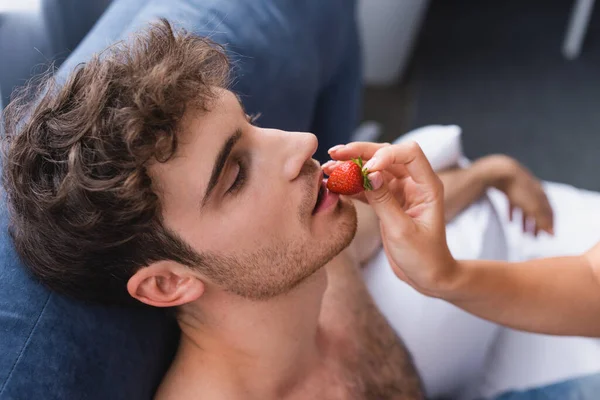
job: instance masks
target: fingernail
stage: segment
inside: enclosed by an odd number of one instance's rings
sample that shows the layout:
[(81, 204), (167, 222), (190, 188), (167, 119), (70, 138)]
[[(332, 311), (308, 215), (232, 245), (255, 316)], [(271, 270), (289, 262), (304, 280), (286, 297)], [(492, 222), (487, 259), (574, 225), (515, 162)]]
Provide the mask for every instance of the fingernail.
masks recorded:
[(381, 172), (375, 172), (367, 175), (373, 189), (373, 190), (377, 190), (382, 187), (383, 181), (383, 177)]
[(323, 169), (333, 165), (336, 162), (332, 160), (330, 160), (321, 165), (322, 170)]
[(364, 168), (366, 168), (368, 170), (372, 168), (376, 163), (377, 159), (374, 157), (367, 161), (367, 163), (365, 163)]
[(330, 153), (338, 150), (344, 147), (344, 145), (338, 145), (331, 147), (328, 151), (328, 153)]

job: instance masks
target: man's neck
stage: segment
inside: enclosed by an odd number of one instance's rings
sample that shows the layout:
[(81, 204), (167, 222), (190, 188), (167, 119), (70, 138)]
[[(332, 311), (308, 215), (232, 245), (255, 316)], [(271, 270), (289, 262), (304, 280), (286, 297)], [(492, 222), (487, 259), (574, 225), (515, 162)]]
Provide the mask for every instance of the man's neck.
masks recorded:
[(268, 301), (258, 302), (244, 299), (221, 292), (205, 293), (201, 299), (203, 310), (211, 310), (201, 315), (199, 310), (193, 306), (183, 312), (178, 321), (182, 330), (181, 342), (176, 361), (171, 367), (185, 372), (191, 382), (201, 382), (210, 375), (237, 387), (250, 397), (267, 398), (279, 398), (298, 387), (321, 362), (321, 339), (318, 323), (323, 295), (327, 285), (326, 271), (321, 269), (291, 292)]

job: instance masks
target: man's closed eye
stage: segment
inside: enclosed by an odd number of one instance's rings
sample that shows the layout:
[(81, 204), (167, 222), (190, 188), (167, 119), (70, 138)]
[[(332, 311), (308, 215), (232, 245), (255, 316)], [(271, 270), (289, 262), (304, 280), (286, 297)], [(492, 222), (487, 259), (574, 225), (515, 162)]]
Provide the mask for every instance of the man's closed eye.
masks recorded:
[(244, 162), (241, 158), (235, 160), (233, 168), (235, 172), (233, 172), (235, 178), (233, 182), (229, 188), (226, 193), (229, 194), (234, 194), (240, 190), (246, 182), (247, 176), (247, 167)]

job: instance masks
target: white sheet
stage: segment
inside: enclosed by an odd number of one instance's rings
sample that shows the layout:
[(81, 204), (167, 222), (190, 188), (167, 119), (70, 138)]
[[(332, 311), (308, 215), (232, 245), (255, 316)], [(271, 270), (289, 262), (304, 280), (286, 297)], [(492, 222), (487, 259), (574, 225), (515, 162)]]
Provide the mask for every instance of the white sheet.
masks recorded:
[[(568, 337), (559, 337), (526, 333), (504, 328), (500, 333), (489, 355), (485, 375), (478, 385), (476, 393), (489, 397), (509, 389), (524, 389), (541, 386), (583, 375), (600, 372), (600, 340), (596, 339)], [(518, 223), (505, 225), (509, 247), (512, 251), (511, 258), (517, 260), (575, 254), (580, 254), (600, 241), (600, 193), (581, 190), (568, 185), (553, 183), (545, 183), (545, 188), (555, 212), (555, 238), (545, 234), (537, 238), (522, 234)], [(495, 206), (506, 221), (508, 207), (505, 197), (497, 191), (490, 195)]]
[[(600, 342), (594, 339), (554, 337), (523, 333), (500, 327), (466, 313), (449, 304), (420, 295), (393, 275), (382, 251), (364, 270), (364, 278), (376, 302), (412, 353), (417, 367), (422, 377), (429, 396), (445, 396), (458, 399), (470, 399), (482, 396), (490, 397), (511, 389), (524, 389), (539, 386), (590, 373), (600, 372)], [(600, 240), (600, 194), (581, 190), (565, 185), (547, 183), (546, 188), (555, 212), (555, 238), (545, 235), (537, 239), (522, 236), (518, 224), (509, 224), (507, 220), (507, 203), (502, 194), (491, 190), (486, 197), (469, 208), (447, 227), (449, 246), (456, 258), (524, 259), (582, 252)]]

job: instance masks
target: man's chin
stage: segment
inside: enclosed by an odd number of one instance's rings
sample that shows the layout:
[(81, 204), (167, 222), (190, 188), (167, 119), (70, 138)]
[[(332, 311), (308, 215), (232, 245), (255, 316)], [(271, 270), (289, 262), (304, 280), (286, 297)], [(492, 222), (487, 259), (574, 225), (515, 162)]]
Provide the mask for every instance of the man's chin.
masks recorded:
[(341, 198), (335, 216), (335, 221), (331, 221), (327, 228), (328, 239), (324, 241), (326, 246), (331, 249), (326, 260), (323, 264), (325, 264), (335, 257), (350, 245), (356, 234), (357, 230), (357, 216), (356, 209), (352, 201), (347, 198)]
[(352, 200), (345, 197), (341, 197), (335, 214), (336, 220), (331, 226), (331, 229), (336, 229), (341, 235), (340, 240), (345, 243), (342, 250), (350, 244), (357, 232), (357, 213), (356, 208)]
[(323, 267), (350, 245), (357, 231), (357, 216), (355, 207), (353, 203), (350, 199), (345, 198), (340, 200), (335, 211), (334, 220), (329, 222), (325, 238), (319, 240), (313, 246), (314, 251), (310, 251), (315, 258), (309, 260), (308, 254), (304, 252), (302, 261), (298, 260), (294, 264), (298, 265), (305, 264), (298, 272), (296, 278), (277, 294), (283, 294), (292, 290), (317, 273), (322, 272)]
[[(261, 261), (255, 265), (270, 265), (273, 269), (265, 274), (252, 274), (252, 280), (247, 276), (228, 286), (228, 291), (250, 300), (261, 301), (268, 300), (287, 293), (294, 289), (317, 272), (347, 247), (352, 241), (357, 231), (357, 218), (355, 206), (350, 199), (340, 199), (332, 219), (328, 220), (326, 229), (313, 237), (303, 245), (297, 248), (291, 243), (286, 243), (285, 247), (270, 254), (274, 255), (284, 253), (288, 255), (287, 259), (253, 257), (253, 259)], [(272, 279), (277, 276), (281, 277), (281, 281)], [(261, 268), (253, 268), (253, 273)], [(249, 265), (254, 264), (249, 262), (241, 264)]]

